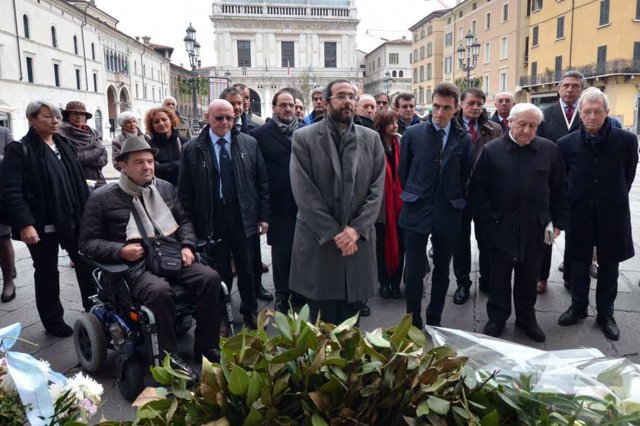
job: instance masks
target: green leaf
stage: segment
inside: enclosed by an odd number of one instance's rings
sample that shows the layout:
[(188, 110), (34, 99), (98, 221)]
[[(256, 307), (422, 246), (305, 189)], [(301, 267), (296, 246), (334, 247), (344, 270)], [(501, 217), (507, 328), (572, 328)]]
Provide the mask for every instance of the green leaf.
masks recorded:
[(251, 375), (249, 381), (246, 402), (249, 407), (259, 398), (264, 381), (261, 376), (259, 372), (255, 371)]
[(298, 315), (301, 320), (305, 322), (309, 322), (309, 307), (306, 303), (301, 309)]
[(391, 343), (382, 336), (382, 329), (378, 328), (372, 332), (367, 332), (365, 335), (365, 339), (374, 346), (382, 348), (391, 348)]
[(247, 392), (249, 381), (249, 377), (247, 372), (244, 369), (234, 364), (232, 366), (230, 379), (229, 384), (229, 390), (234, 394), (239, 396), (243, 396)]
[(431, 393), (435, 392), (445, 384), (447, 383), (447, 382), (446, 378), (442, 377), (438, 377), (435, 381), (435, 382), (428, 386), (423, 386), (421, 390), (426, 393)]
[(424, 400), (417, 406), (416, 411), (416, 416), (420, 417), (429, 414), (430, 410), (429, 405), (427, 400)]
[(242, 424), (245, 426), (261, 425), (264, 424), (263, 419), (262, 413), (259, 410), (252, 406), (249, 413)]
[(315, 413), (314, 413), (311, 420), (313, 426), (329, 426), (329, 425), (319, 414)]
[(408, 335), (411, 340), (417, 345), (421, 347), (426, 347), (427, 345), (427, 339), (423, 331), (414, 326), (411, 326), (408, 332)]
[(489, 413), (482, 418), (481, 422), (481, 426), (500, 426), (500, 417), (497, 410), (495, 409)]
[(463, 418), (467, 420), (469, 420), (470, 417), (470, 413), (466, 410), (465, 409), (458, 406), (453, 406), (452, 409), (456, 414)]
[(395, 331), (389, 339), (394, 346), (398, 347), (403, 340), (404, 340), (408, 333), (412, 325), (412, 314), (406, 314), (402, 319), (400, 323), (395, 327)]
[(156, 382), (162, 385), (170, 385), (171, 383), (171, 375), (167, 370), (162, 367), (151, 367), (151, 372), (153, 377)]
[(427, 401), (429, 407), (432, 411), (436, 413), (444, 416), (444, 415), (448, 414), (450, 407), (450, 402), (441, 398), (433, 396), (430, 396)]
[(359, 314), (357, 314), (352, 317), (344, 321), (334, 329), (331, 333), (333, 336), (337, 336), (343, 332), (349, 330), (353, 329), (357, 323), (359, 316)]
[(283, 336), (288, 340), (286, 341), (292, 342), (293, 339), (288, 317), (279, 312), (276, 312), (275, 317), (275, 325), (281, 334)]

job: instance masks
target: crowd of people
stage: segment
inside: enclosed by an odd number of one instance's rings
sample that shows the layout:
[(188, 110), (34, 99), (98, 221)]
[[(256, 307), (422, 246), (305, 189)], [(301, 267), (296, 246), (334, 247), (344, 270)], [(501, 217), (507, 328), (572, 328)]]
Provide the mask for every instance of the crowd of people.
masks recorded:
[[(369, 315), (368, 301), (378, 290), (381, 298), (400, 298), (402, 285), (414, 326), (442, 326), (452, 262), (457, 284), (452, 303), (463, 306), (471, 295), (471, 223), (479, 249), (479, 290), (488, 294), (486, 335), (500, 336), (511, 313), (512, 293), (516, 324), (535, 342), (546, 338), (535, 317), (536, 297), (546, 291), (553, 240), (565, 231), (564, 278), (571, 295), (570, 305), (558, 320), (560, 326), (571, 326), (588, 315), (590, 274), (597, 276), (596, 319), (606, 337), (617, 340), (620, 333), (613, 316), (619, 263), (634, 256), (628, 196), (638, 161), (638, 139), (608, 115), (608, 97), (597, 88), (588, 88), (580, 72), (570, 71), (559, 81), (559, 101), (543, 111), (531, 103), (517, 103), (507, 91), (495, 96), (496, 112), (490, 117), (485, 110), (486, 94), (478, 87), (460, 91), (453, 84), (440, 83), (433, 92), (431, 111), (424, 118), (417, 115), (412, 93), (363, 95), (347, 80), (336, 80), (311, 93), (311, 113), (304, 117), (303, 93), (293, 87), (280, 90), (272, 98), (273, 115), (265, 120), (250, 111), (249, 87), (239, 84), (227, 88), (206, 108), (204, 129), (193, 136), (187, 120), (176, 112), (176, 99), (170, 98), (145, 113), (143, 133), (135, 115), (126, 111), (117, 118), (121, 131), (112, 142), (112, 160), (121, 177), (108, 185), (100, 171), (109, 160), (99, 134), (85, 123), (91, 116), (81, 102), (69, 102), (63, 111), (48, 101), (33, 101), (27, 108), (30, 130), (19, 142), (0, 127), (0, 148), (4, 153), (0, 175), (1, 223), (0, 256), (3, 278), (2, 303), (15, 299), (13, 254), (9, 236), (26, 243), (32, 256), (37, 309), (46, 331), (55, 336), (71, 336), (59, 295), (58, 246), (65, 248), (74, 264), (84, 309), (88, 311), (95, 288), (80, 252), (101, 262), (130, 264), (126, 277), (135, 300), (148, 306), (157, 317), (160, 348), (173, 354), (178, 363), (171, 284), (179, 281), (193, 293), (197, 307), (194, 355), (219, 360), (218, 337), (228, 332), (221, 322), (220, 281), (231, 287), (235, 276), (241, 301), (240, 310), (246, 327), (257, 328), (258, 299), (272, 301), (274, 297), (261, 283), (260, 236), (265, 234), (271, 248), (276, 311), (284, 312), (308, 303), (312, 318), (337, 323), (356, 314)], [(143, 238), (173, 238), (181, 248), (182, 271), (169, 277), (149, 270)], [(424, 318), (422, 308), (425, 278), (431, 269), (427, 253), (433, 257), (430, 298)], [(196, 261), (197, 247), (204, 247), (205, 264)]]

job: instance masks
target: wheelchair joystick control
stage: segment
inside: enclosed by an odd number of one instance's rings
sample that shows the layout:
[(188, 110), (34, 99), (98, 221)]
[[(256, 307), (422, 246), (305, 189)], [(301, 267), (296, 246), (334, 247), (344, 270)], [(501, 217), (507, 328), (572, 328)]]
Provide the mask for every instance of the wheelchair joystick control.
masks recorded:
[(126, 339), (124, 332), (122, 328), (118, 322), (113, 322), (109, 327), (109, 331), (114, 345), (119, 346), (125, 343)]

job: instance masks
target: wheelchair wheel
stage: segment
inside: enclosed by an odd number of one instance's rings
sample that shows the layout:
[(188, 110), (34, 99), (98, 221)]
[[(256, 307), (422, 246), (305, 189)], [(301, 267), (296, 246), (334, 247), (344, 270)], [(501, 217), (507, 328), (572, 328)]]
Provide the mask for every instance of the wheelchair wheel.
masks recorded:
[(131, 401), (135, 400), (144, 389), (144, 372), (140, 361), (133, 359), (129, 359), (122, 364), (121, 376), (117, 383), (121, 394), (126, 400)]
[(189, 331), (193, 323), (193, 317), (190, 315), (182, 318), (176, 323), (175, 330), (176, 335), (179, 337), (186, 335)]
[(77, 320), (74, 325), (74, 344), (78, 359), (83, 369), (90, 373), (94, 373), (100, 370), (103, 366), (106, 358), (107, 350), (107, 345), (105, 335), (101, 323), (93, 314), (87, 313), (83, 313)]

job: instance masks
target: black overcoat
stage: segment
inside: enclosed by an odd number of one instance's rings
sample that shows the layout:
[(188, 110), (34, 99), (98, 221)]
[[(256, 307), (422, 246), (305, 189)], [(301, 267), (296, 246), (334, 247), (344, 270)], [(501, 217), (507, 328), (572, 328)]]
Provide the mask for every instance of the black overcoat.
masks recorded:
[(595, 143), (587, 141), (585, 130), (574, 132), (560, 139), (558, 143), (564, 159), (568, 184), (568, 197), (571, 215), (567, 235), (567, 249), (571, 259), (588, 262), (592, 257), (592, 247), (597, 246), (598, 262), (619, 262), (631, 258), (634, 254), (631, 225), (629, 199), (629, 192), (635, 176), (638, 159), (638, 142), (636, 136), (629, 132), (613, 127), (608, 119)]

